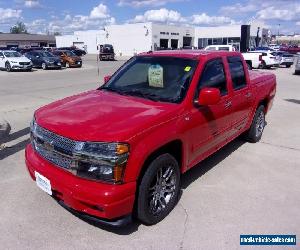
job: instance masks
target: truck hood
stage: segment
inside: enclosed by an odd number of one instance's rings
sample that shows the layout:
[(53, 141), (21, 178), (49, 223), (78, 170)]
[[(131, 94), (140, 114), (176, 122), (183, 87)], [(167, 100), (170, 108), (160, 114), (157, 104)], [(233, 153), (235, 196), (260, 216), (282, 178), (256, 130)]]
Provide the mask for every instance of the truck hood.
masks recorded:
[(35, 118), (38, 124), (44, 128), (63, 136), (74, 140), (83, 141), (102, 141), (106, 142), (119, 141), (127, 141), (131, 138), (149, 128), (169, 120), (179, 115), (180, 105), (171, 103), (157, 102), (137, 97), (125, 96), (103, 90), (94, 90), (60, 100), (43, 107), (36, 111)]

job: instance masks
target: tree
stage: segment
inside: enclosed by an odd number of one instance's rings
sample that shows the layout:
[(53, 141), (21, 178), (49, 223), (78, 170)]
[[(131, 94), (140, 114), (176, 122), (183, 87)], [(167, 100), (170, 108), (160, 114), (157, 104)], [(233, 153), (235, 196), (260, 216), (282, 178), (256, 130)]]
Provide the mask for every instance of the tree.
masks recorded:
[(17, 34), (23, 33), (28, 34), (26, 26), (23, 22), (17, 22), (14, 26), (10, 28), (10, 33)]
[(61, 33), (59, 32), (54, 32), (53, 35), (56, 36), (61, 36)]

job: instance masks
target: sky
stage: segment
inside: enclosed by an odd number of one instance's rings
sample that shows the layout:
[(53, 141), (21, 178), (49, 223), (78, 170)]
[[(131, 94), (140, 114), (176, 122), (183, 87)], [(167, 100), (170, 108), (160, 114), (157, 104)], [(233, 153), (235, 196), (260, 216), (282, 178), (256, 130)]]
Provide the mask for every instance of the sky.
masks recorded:
[(228, 0), (224, 1), (218, 0), (114, 0), (45, 0), (0, 0), (0, 32), (9, 32), (10, 27), (18, 21), (24, 22), (27, 28), (30, 33), (48, 33), (59, 32), (62, 34), (71, 34), (75, 31), (84, 30), (102, 29), (105, 25), (116, 24), (144, 22), (153, 22), (165, 24), (203, 26), (215, 26), (237, 24), (250, 24), (255, 21), (263, 23), (264, 27), (270, 29), (273, 34), (289, 34), (300, 33), (300, 0), (265, 0), (261, 1), (253, 0)]

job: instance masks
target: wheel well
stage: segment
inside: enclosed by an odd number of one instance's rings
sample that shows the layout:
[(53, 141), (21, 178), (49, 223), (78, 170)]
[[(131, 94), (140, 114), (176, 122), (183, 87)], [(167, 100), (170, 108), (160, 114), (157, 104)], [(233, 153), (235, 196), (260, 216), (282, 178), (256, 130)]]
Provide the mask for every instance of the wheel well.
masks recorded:
[(178, 140), (174, 140), (164, 145), (157, 149), (148, 156), (143, 165), (139, 175), (138, 182), (139, 184), (141, 180), (141, 179), (150, 163), (156, 158), (160, 155), (164, 153), (168, 153), (172, 155), (177, 161), (180, 168), (181, 168), (182, 164), (182, 156), (183, 150), (182, 141)]
[(257, 108), (262, 105), (264, 106), (265, 110), (265, 112), (268, 106), (269, 101), (268, 98), (266, 98), (261, 101), (259, 103)]

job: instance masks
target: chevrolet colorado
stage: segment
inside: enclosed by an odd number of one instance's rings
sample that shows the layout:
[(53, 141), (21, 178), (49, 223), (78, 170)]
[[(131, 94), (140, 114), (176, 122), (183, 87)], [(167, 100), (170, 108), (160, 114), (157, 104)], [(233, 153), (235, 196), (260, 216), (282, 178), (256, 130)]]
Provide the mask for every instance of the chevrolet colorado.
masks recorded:
[(142, 53), (130, 59), (110, 77), (105, 77), (105, 84), (100, 88), (63, 99), (36, 110), (31, 126), (31, 142), (26, 148), (26, 164), (31, 177), (41, 189), (54, 197), (60, 204), (84, 217), (91, 218), (109, 225), (120, 226), (129, 223), (132, 215), (147, 225), (158, 223), (173, 209), (177, 202), (180, 189), (180, 178), (182, 174), (238, 136), (243, 135), (249, 142), (259, 142), (265, 126), (265, 116), (270, 109), (276, 92), (276, 80), (274, 74), (259, 72), (248, 72), (246, 63), (239, 52), (182, 50)]

